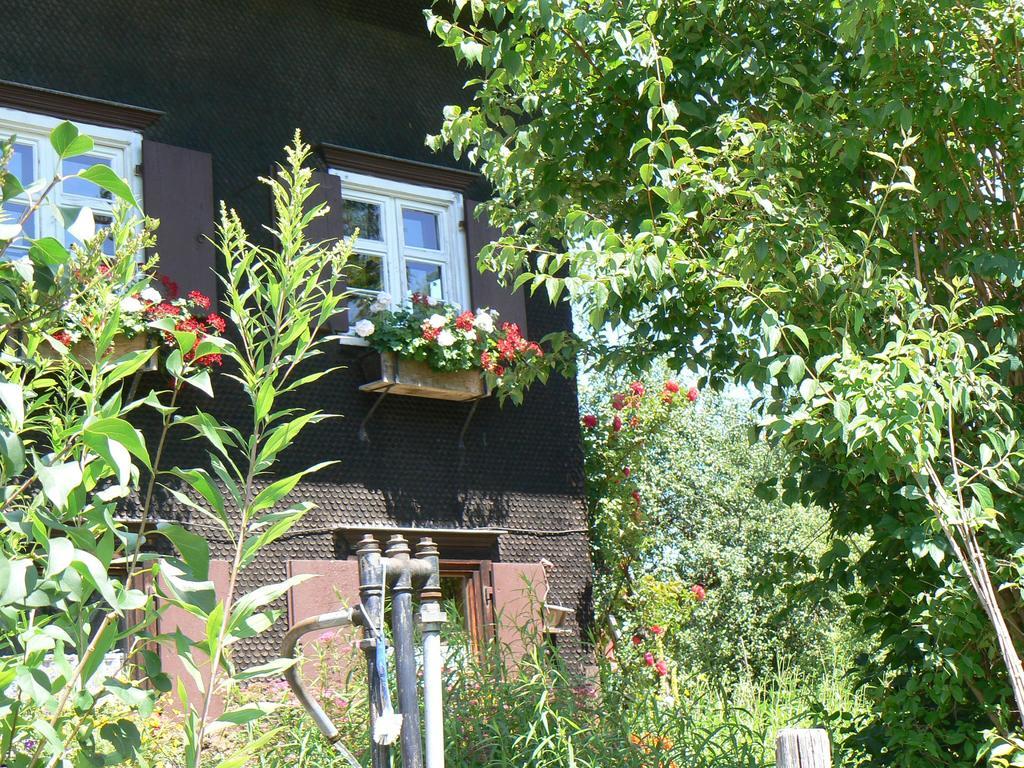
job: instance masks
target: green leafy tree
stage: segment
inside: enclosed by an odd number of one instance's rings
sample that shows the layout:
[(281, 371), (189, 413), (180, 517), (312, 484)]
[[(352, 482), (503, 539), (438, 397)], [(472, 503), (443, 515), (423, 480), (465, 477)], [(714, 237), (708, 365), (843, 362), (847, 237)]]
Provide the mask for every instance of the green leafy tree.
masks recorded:
[(729, 379), (754, 384), (763, 394), (763, 429), (787, 447), (797, 469), (783, 483), (787, 500), (811, 499), (830, 511), (836, 531), (866, 535), (864, 550), (850, 553), (842, 536), (822, 563), (839, 579), (861, 578), (866, 593), (855, 608), (858, 621), (882, 643), (865, 681), (876, 697), (876, 718), (858, 728), (866, 749), (880, 761), (905, 765), (971, 763), (987, 727), (1003, 734), (1020, 729), (1024, 706), (1024, 670), (1021, 666), (1020, 530), (1021, 316), (1021, 237), (1024, 161), (1023, 12), (1019, 3), (764, 3), (456, 0), (455, 15), (427, 14), (436, 36), (478, 74), (468, 108), (449, 107), (436, 146), (447, 144), (480, 168), (494, 187), (489, 218), (504, 234), (479, 262), (555, 299), (568, 292), (596, 333), (612, 327), (596, 351), (604, 363), (643, 366), (663, 355), (720, 386)]

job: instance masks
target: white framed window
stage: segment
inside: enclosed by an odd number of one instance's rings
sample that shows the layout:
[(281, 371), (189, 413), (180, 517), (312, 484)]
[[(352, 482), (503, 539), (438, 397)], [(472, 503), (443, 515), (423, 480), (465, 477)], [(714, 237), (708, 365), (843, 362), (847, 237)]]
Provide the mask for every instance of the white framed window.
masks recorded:
[[(3, 204), (6, 224), (18, 221), (56, 175), (73, 175), (93, 165), (105, 164), (128, 183), (140, 204), (142, 200), (142, 180), (136, 171), (141, 165), (142, 136), (135, 131), (98, 126), (74, 121), (80, 132), (93, 139), (94, 147), (90, 152), (60, 161), (49, 140), (49, 132), (64, 120), (59, 118), (8, 108), (0, 108), (0, 138), (16, 137), (13, 158), (8, 170), (17, 177), (27, 192)], [(80, 178), (70, 178), (57, 185), (23, 227), (24, 236), (8, 247), (8, 256), (16, 257), (26, 253), (28, 246), (26, 238), (54, 237), (69, 246), (76, 241), (66, 228), (74, 222), (80, 208), (90, 207), (98, 229), (109, 224), (116, 201), (113, 195), (90, 182)], [(113, 255), (114, 243), (109, 238), (104, 244), (104, 251)]]
[(380, 290), (389, 293), (396, 302), (406, 301), (414, 292), (462, 307), (468, 307), (470, 300), (466, 245), (462, 228), (463, 202), (461, 193), (332, 169), (341, 179), (346, 238), (358, 229), (351, 269), (348, 277), (350, 330), (365, 311), (367, 305)]

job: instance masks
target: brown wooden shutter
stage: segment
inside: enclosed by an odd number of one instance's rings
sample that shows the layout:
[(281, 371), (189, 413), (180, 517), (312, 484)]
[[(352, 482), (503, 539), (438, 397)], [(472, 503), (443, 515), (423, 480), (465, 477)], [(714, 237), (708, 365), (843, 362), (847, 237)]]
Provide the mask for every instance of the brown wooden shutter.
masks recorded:
[[(198, 617), (176, 606), (169, 606), (161, 613), (156, 626), (158, 633), (162, 635), (172, 634), (177, 630), (187, 637), (195, 641), (200, 641), (206, 638), (206, 622)], [(163, 671), (170, 677), (172, 688), (171, 700), (176, 708), (180, 703), (176, 693), (178, 679), (183, 682), (190, 701), (195, 702), (201, 701), (201, 695), (193, 680), (178, 657), (173, 646), (162, 642), (159, 647), (159, 654)], [(228, 588), (230, 563), (226, 560), (211, 559), (209, 565), (209, 579), (213, 582), (216, 595), (219, 600), (224, 598)], [(206, 685), (209, 680), (209, 669), (208, 660), (202, 658), (202, 653), (194, 651), (194, 658)], [(214, 716), (219, 715), (223, 707), (222, 696), (215, 695), (212, 702)]]
[(491, 566), (495, 630), (495, 636), (503, 649), (506, 663), (513, 666), (522, 658), (532, 645), (540, 642), (542, 635), (542, 600), (547, 592), (545, 568), (540, 563), (507, 563), (493, 562)]
[[(332, 243), (343, 236), (344, 224), (340, 177), (327, 171), (313, 171), (312, 182), (316, 187), (306, 202), (310, 208), (324, 202), (328, 207), (328, 213), (313, 220), (306, 229), (306, 239), (311, 242), (328, 241)], [(346, 333), (348, 329), (348, 312), (346, 308), (335, 315), (327, 322), (334, 333)], [(339, 281), (335, 292), (340, 295), (345, 291), (344, 281)]]
[(193, 290), (198, 290), (216, 300), (218, 284), (215, 272), (215, 249), (211, 240), (214, 235), (214, 210), (211, 154), (147, 140), (143, 144), (143, 198), (146, 215), (161, 220), (156, 235), (156, 247), (148, 250), (147, 256), (160, 255), (158, 271), (176, 281), (182, 296)]
[[(314, 616), (338, 611), (343, 607), (355, 607), (360, 601), (358, 564), (357, 560), (289, 560), (286, 565), (288, 577), (303, 574), (315, 574), (316, 578), (310, 579), (290, 589), (288, 595), (288, 623), (289, 627), (302, 620)], [(300, 642), (300, 650), (309, 643), (322, 638), (328, 631), (334, 634), (330, 647), (340, 652), (327, 655), (329, 669), (320, 671), (313, 654), (305, 653), (306, 661), (302, 667), (303, 677), (310, 685), (329, 678), (343, 688), (346, 676), (360, 660), (355, 652), (347, 653), (349, 641), (357, 636), (354, 629), (342, 627), (336, 630), (329, 630), (304, 636)]]
[(473, 308), (489, 307), (498, 311), (501, 321), (517, 323), (524, 336), (528, 336), (524, 288), (511, 292), (511, 283), (507, 286), (500, 285), (496, 273), (491, 272), (481, 273), (477, 266), (477, 256), (482, 248), (500, 236), (499, 231), (491, 226), (481, 211), (479, 219), (476, 214), (476, 208), (481, 202), (465, 198), (465, 222), (471, 293)]

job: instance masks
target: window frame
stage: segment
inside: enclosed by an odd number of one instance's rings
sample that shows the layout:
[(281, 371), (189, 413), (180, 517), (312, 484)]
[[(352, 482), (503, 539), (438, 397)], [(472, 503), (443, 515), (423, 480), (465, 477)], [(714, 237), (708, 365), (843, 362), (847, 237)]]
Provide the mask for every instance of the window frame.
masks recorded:
[[(34, 182), (26, 187), (34, 192), (31, 197), (26, 194), (19, 195), (8, 202), (18, 205), (29, 205), (59, 171), (59, 159), (49, 142), (49, 132), (67, 119), (0, 105), (0, 137), (17, 136), (17, 144), (27, 144), (33, 147)], [(144, 205), (141, 171), (142, 158), (142, 136), (137, 130), (98, 125), (76, 120), (70, 120), (81, 132), (94, 140), (94, 148), (87, 154), (110, 160), (110, 167), (120, 178), (125, 179), (140, 205)], [(33, 238), (52, 237), (68, 245), (66, 228), (58, 209), (90, 207), (97, 218), (111, 216), (117, 202), (113, 197), (90, 197), (64, 191), (62, 183), (54, 188), (46, 200), (36, 211)], [(24, 251), (23, 247), (12, 246), (11, 252)]]
[[(390, 293), (396, 302), (407, 302), (406, 262), (410, 260), (442, 265), (442, 295), (445, 302), (464, 308), (470, 307), (471, 301), (468, 250), (465, 236), (464, 201), (461, 192), (398, 181), (331, 167), (330, 172), (340, 177), (342, 198), (380, 205), (383, 242), (359, 237), (354, 244), (354, 252), (381, 258), (381, 290)], [(402, 208), (437, 214), (439, 251), (405, 245)], [(348, 333), (341, 338), (342, 343), (366, 347), (367, 342), (354, 334), (354, 322), (350, 322)], [(368, 298), (376, 292), (361, 289), (349, 289), (354, 293)]]

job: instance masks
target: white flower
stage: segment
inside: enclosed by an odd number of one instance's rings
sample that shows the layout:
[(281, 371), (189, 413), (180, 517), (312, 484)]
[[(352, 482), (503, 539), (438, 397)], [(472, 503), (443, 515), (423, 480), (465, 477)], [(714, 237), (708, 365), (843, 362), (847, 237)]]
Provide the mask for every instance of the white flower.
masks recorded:
[(486, 312), (479, 310), (475, 317), (474, 324), (476, 328), (485, 333), (490, 333), (494, 331), (494, 324), (492, 316)]
[(94, 237), (96, 233), (96, 228), (93, 213), (90, 207), (86, 206), (81, 209), (76, 219), (67, 229), (68, 233), (78, 240), (84, 242)]
[(125, 296), (120, 301), (120, 308), (122, 312), (132, 313), (141, 312), (144, 308), (144, 304), (138, 299), (133, 296)]
[(444, 315), (438, 314), (432, 314), (428, 320), (429, 325), (434, 329), (439, 329), (445, 326), (448, 320)]
[(365, 338), (373, 334), (375, 330), (375, 326), (370, 320), (362, 319), (357, 322), (354, 327), (356, 334), (362, 338)]
[(475, 330), (471, 329), (463, 331), (463, 333), (468, 340), (473, 341), (477, 341), (477, 334)]
[(162, 296), (158, 291), (151, 287), (148, 287), (140, 292), (139, 296), (144, 302), (159, 303), (162, 301)]
[(455, 337), (450, 330), (444, 329), (437, 335), (437, 342), (439, 346), (444, 347), (452, 346), (455, 342)]
[(386, 292), (379, 292), (369, 308), (372, 313), (378, 313), (387, 310), (391, 305), (393, 300), (390, 294)]
[(68, 333), (72, 343), (76, 343), (81, 340), (82, 335), (81, 331), (77, 330), (69, 330)]
[(438, 305), (438, 300), (431, 296), (426, 297), (427, 306), (434, 307)]

